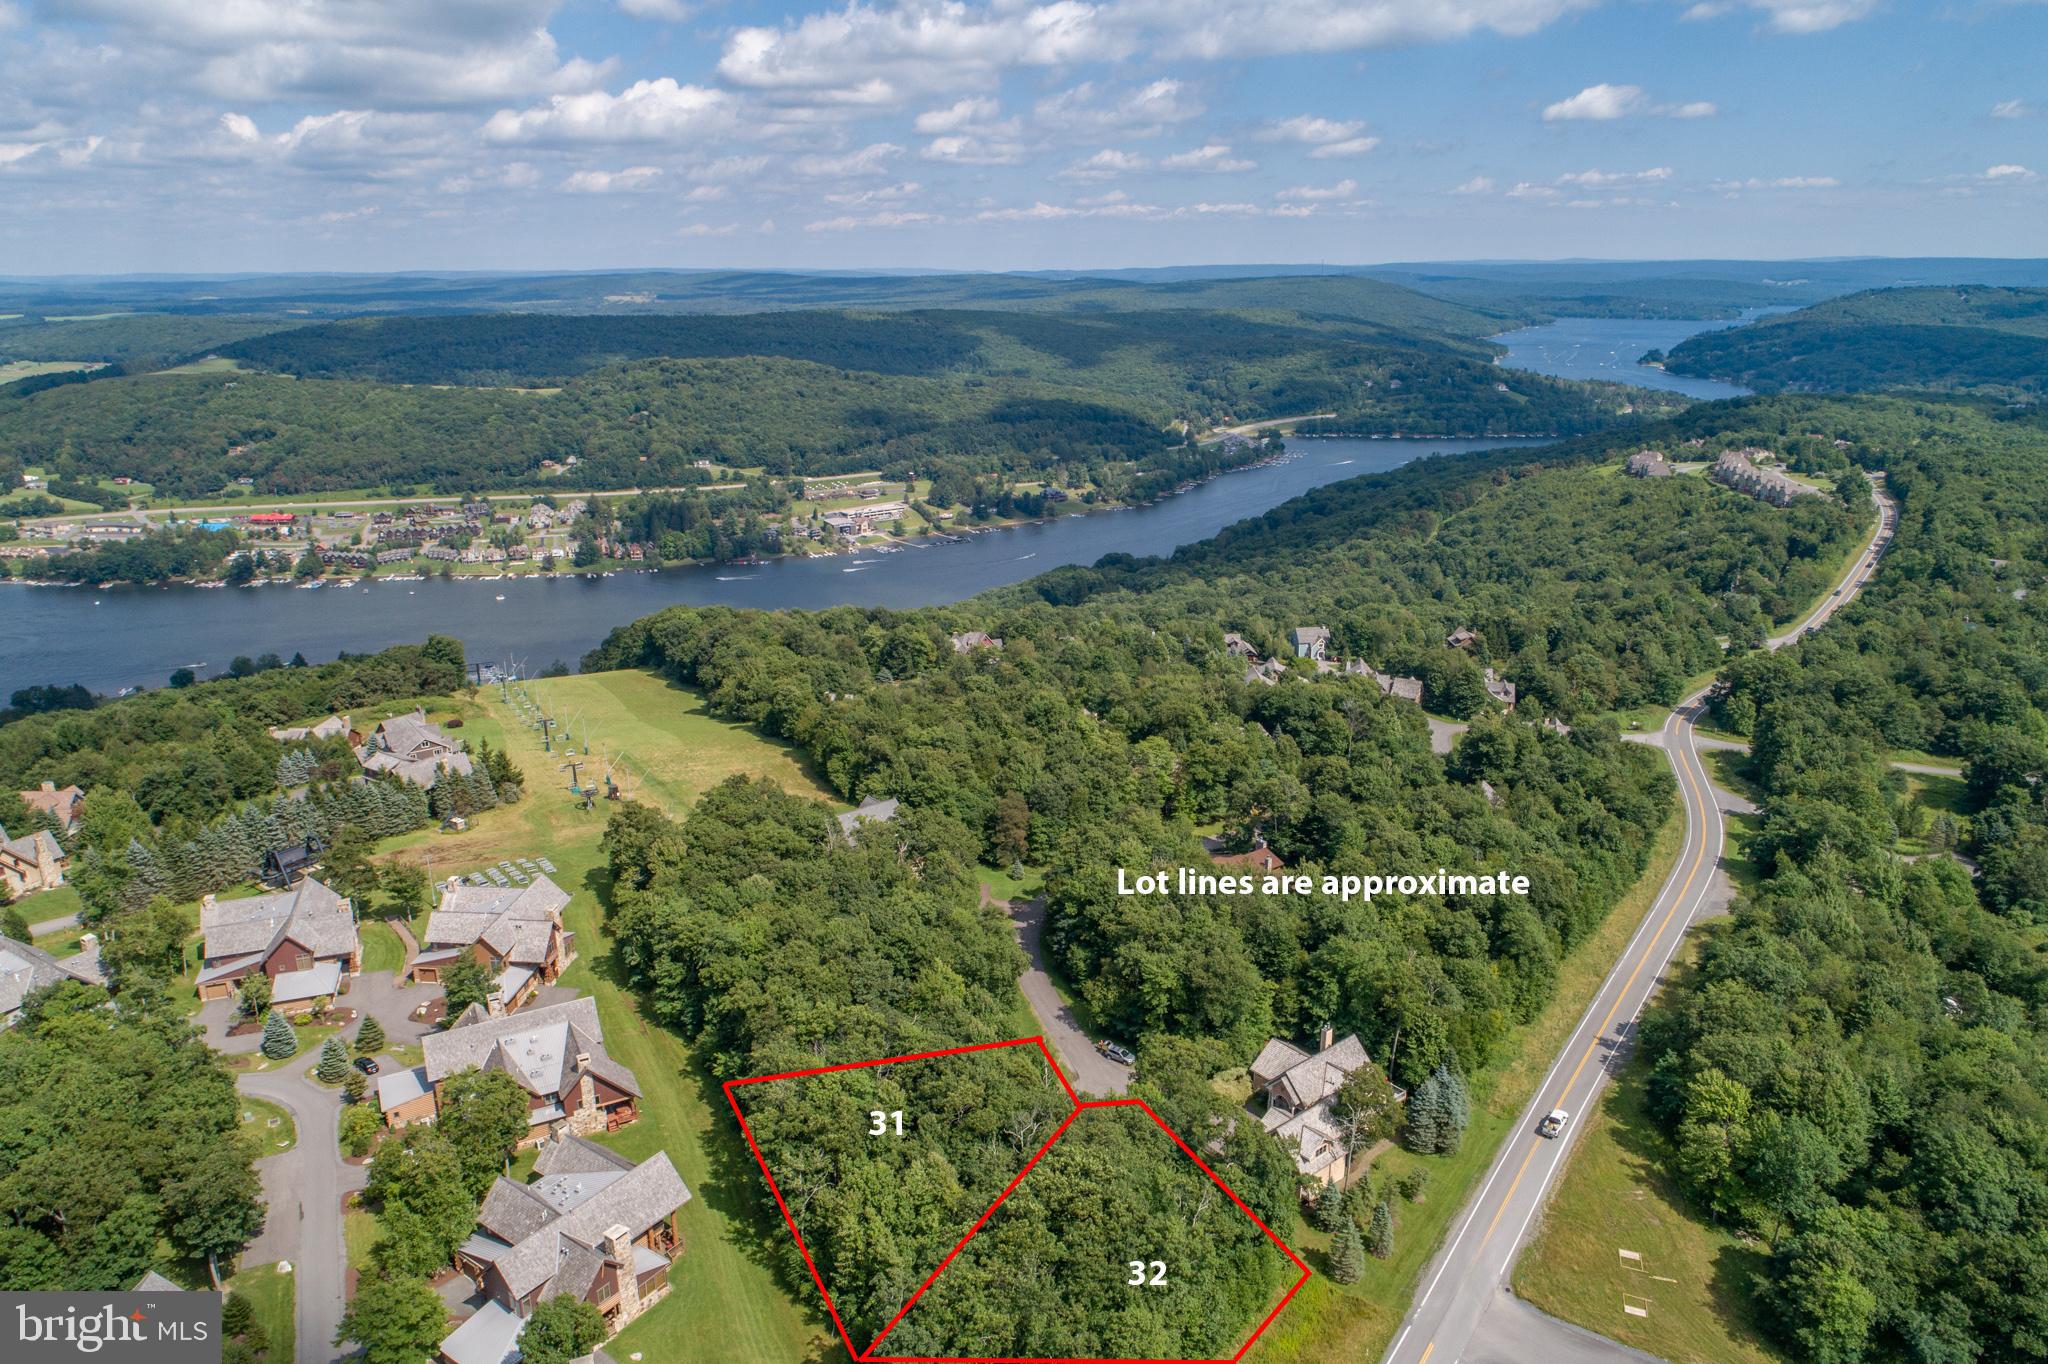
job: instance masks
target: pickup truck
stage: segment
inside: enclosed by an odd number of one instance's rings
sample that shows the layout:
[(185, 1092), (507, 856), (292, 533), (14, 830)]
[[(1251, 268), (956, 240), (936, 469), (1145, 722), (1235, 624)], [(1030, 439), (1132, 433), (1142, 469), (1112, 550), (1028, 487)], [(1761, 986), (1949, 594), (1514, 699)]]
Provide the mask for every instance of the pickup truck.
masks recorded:
[(1538, 1134), (1546, 1138), (1556, 1138), (1566, 1126), (1570, 1116), (1567, 1110), (1559, 1108), (1551, 1111), (1538, 1123), (1537, 1130)]

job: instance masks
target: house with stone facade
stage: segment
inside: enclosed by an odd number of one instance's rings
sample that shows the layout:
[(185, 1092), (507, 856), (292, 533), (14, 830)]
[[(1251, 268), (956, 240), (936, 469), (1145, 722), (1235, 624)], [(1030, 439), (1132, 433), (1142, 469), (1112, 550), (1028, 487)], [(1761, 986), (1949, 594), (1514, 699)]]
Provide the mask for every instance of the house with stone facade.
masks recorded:
[(40, 829), (13, 839), (0, 827), (0, 884), (7, 888), (9, 900), (62, 886), (67, 881), (70, 857), (52, 834)]
[(1341, 1128), (1332, 1111), (1332, 1102), (1348, 1076), (1372, 1062), (1355, 1033), (1338, 1040), (1327, 1025), (1320, 1034), (1318, 1051), (1311, 1054), (1280, 1038), (1269, 1039), (1250, 1066), (1254, 1092), (1263, 1096), (1266, 1109), (1262, 1120), (1265, 1130), (1292, 1148), (1299, 1173), (1327, 1183), (1341, 1185), (1350, 1178), (1353, 1153), (1346, 1151)]
[(456, 1251), (456, 1267), (476, 1284), (486, 1303), (445, 1338), (439, 1351), (442, 1364), (500, 1364), (517, 1357), (516, 1342), (528, 1316), (541, 1301), (564, 1294), (598, 1307), (609, 1333), (618, 1331), (669, 1291), (671, 1265), (682, 1249), (676, 1214), (693, 1196), (664, 1152), (637, 1164), (575, 1135), (563, 1135), (542, 1145), (529, 1184), (500, 1176), (483, 1199), (475, 1230)]
[(344, 992), (361, 965), (361, 947), (352, 903), (310, 876), (289, 889), (249, 898), (221, 900), (210, 894), (201, 899), (202, 963), (196, 983), (201, 1000), (226, 999), (235, 994), (244, 979), (259, 971), (271, 980), (271, 1007), (286, 1013), (303, 1012)]
[(475, 885), (453, 877), (442, 888), (439, 904), (429, 918), (420, 950), (409, 970), (415, 983), (438, 983), (446, 968), (465, 954), (473, 957), (494, 974), (497, 986), (489, 1005), (491, 1014), (512, 1013), (529, 1002), (543, 985), (553, 983), (574, 959), (574, 934), (564, 929), (562, 916), (571, 896), (548, 876), (540, 874), (526, 886)]
[(1708, 475), (1712, 480), (1775, 506), (1786, 507), (1799, 497), (1817, 494), (1819, 490), (1795, 479), (1778, 469), (1759, 465), (1756, 460), (1774, 458), (1767, 451), (1751, 448), (1724, 452), (1710, 469)]
[(449, 1079), (468, 1069), (499, 1070), (510, 1076), (529, 1096), (529, 1132), (521, 1145), (530, 1145), (564, 1133), (583, 1135), (614, 1130), (637, 1119), (641, 1090), (635, 1074), (606, 1053), (595, 1001), (587, 997), (498, 1017), (470, 1005), (446, 1030), (423, 1037), (424, 1063), (413, 1070), (379, 1077), (379, 1103), (388, 1123), (400, 1126), (434, 1117)]
[(473, 770), (472, 760), (442, 728), (427, 721), (423, 709), (412, 714), (394, 716), (380, 723), (355, 751), (364, 770), (372, 775), (391, 772), (420, 787), (431, 787), (444, 771), (468, 774)]

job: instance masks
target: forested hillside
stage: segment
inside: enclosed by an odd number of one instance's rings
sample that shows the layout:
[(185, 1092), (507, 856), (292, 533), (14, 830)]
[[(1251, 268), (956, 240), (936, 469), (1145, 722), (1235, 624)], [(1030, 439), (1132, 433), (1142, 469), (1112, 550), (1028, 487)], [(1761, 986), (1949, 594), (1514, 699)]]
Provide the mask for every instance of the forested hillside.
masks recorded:
[[(1753, 1233), (1770, 1249), (1762, 1302), (1792, 1357), (1817, 1363), (2039, 1359), (2048, 1306), (2048, 1144), (2048, 957), (2048, 822), (2038, 792), (2048, 772), (2048, 643), (2042, 527), (2048, 515), (2048, 426), (1989, 407), (1868, 400), (1804, 403), (1808, 422), (1855, 439), (1859, 459), (1886, 470), (1902, 511), (1897, 538), (1870, 587), (1824, 630), (1779, 653), (1736, 662), (1714, 704), (1719, 724), (1753, 739), (1748, 768), (1766, 811), (1750, 851), (1764, 877), (1705, 944), (1698, 965), (1644, 1021), (1643, 1054), (1653, 1062), (1652, 1107), (1674, 1141), (1676, 1175), (1704, 1215)], [(1887, 760), (1899, 749), (1930, 749), (1964, 768), (1960, 810), (1929, 810)], [(1983, 868), (1980, 880), (1945, 853), (1955, 848)]]
[[(1577, 433), (1639, 421), (1642, 393), (1499, 370), (1484, 347), (1447, 337), (1394, 332), (1341, 320), (1266, 320), (1218, 311), (1151, 311), (1104, 316), (1013, 313), (773, 314), (742, 318), (420, 317), (314, 325), (223, 349), (304, 378), (214, 372), (107, 378), (0, 401), (0, 480), (30, 464), (65, 478), (135, 477), (172, 496), (205, 496), (242, 477), (261, 495), (422, 484), (439, 493), (523, 486), (611, 488), (705, 482), (699, 459), (793, 475), (863, 470), (1023, 477), (1068, 465), (1069, 478), (1096, 481), (1097, 466), (1131, 465), (1139, 475), (1168, 466), (1169, 427), (1331, 413), (1342, 431), (1474, 435)], [(539, 464), (574, 457), (575, 469), (548, 477)]]
[(1696, 334), (1673, 349), (1663, 363), (1673, 373), (1729, 380), (1766, 392), (1784, 390), (1882, 390), (1969, 391), (2036, 399), (2048, 390), (2048, 290), (1958, 287), (1878, 290), (1833, 300), (1739, 328)]

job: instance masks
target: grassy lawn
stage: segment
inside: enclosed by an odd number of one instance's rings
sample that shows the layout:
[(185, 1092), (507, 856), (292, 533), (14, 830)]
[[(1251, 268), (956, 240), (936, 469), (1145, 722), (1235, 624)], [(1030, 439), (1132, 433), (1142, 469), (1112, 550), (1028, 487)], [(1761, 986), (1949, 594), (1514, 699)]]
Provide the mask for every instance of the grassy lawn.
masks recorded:
[(396, 932), (389, 924), (373, 919), (365, 919), (359, 923), (359, 933), (362, 945), (362, 972), (366, 974), (380, 973), (393, 975), (404, 966), (404, 947)]
[[(640, 1120), (604, 1141), (635, 1160), (665, 1150), (694, 1195), (679, 1216), (684, 1245), (668, 1296), (606, 1348), (622, 1362), (638, 1351), (649, 1361), (692, 1359), (716, 1341), (718, 1359), (736, 1364), (785, 1364), (834, 1358), (823, 1313), (788, 1293), (770, 1266), (780, 1224), (718, 1089), (677, 1035), (647, 1020), (612, 974), (600, 906), (606, 878), (598, 842), (611, 807), (603, 800), (586, 812), (568, 793), (562, 755), (542, 752), (540, 738), (490, 687), (476, 702), (458, 702), (466, 736), (504, 745), (527, 779), (527, 796), (520, 804), (483, 813), (460, 835), (421, 830), (380, 844), (390, 860), (421, 862), (437, 876), (466, 872), (511, 857), (547, 857), (557, 868), (554, 879), (573, 895), (565, 919), (577, 938), (578, 959), (560, 983), (597, 1000), (608, 1052), (636, 1073), (644, 1090)], [(703, 790), (735, 772), (772, 777), (794, 792), (831, 799), (788, 750), (743, 727), (706, 716), (700, 698), (648, 674), (613, 672), (529, 683), (551, 711), (571, 719), (579, 750), (588, 724), (600, 745), (629, 755), (639, 799), (681, 815)]]
[(79, 913), (82, 906), (76, 888), (69, 884), (29, 895), (14, 902), (14, 906), (31, 925)]
[(253, 1308), (256, 1321), (263, 1327), (269, 1342), (268, 1359), (288, 1362), (296, 1357), (295, 1309), (296, 1303), (295, 1276), (277, 1272), (276, 1265), (266, 1264), (243, 1268), (226, 1281), (227, 1290), (245, 1298)]
[(246, 1094), (237, 1094), (243, 1128), (251, 1137), (259, 1157), (277, 1154), (291, 1148), (296, 1142), (295, 1124), (289, 1111), (269, 1100)]
[(1021, 879), (1014, 877), (1006, 870), (982, 866), (976, 870), (980, 882), (988, 891), (991, 898), (997, 900), (1029, 899), (1037, 895), (1043, 888), (1043, 869), (1024, 868), (1024, 875)]
[(1296, 1361), (1373, 1360), (1382, 1356), (1410, 1305), (1424, 1270), (1543, 1077), (1674, 867), (1685, 836), (1683, 819), (1675, 810), (1658, 834), (1644, 874), (1593, 935), (1561, 962), (1556, 994), (1501, 1065), (1472, 1078), (1472, 1119), (1460, 1151), (1448, 1156), (1420, 1156), (1397, 1148), (1383, 1155), (1372, 1167), (1378, 1177), (1420, 1171), (1427, 1183), (1417, 1203), (1395, 1202), (1394, 1252), (1385, 1262), (1368, 1257), (1364, 1274), (1356, 1284), (1340, 1287), (1326, 1276), (1329, 1235), (1304, 1228), (1295, 1242), (1316, 1273), (1247, 1358), (1257, 1364), (1292, 1364)]
[[(1763, 1251), (1697, 1219), (1666, 1172), (1672, 1159), (1668, 1144), (1644, 1110), (1647, 1067), (1639, 1059), (1626, 1066), (1587, 1119), (1533, 1240), (1513, 1272), (1516, 1293), (1551, 1314), (1678, 1364), (1763, 1364), (1784, 1358), (1758, 1336), (1751, 1283), (1766, 1259)], [(1646, 1318), (1622, 1312), (1622, 1293), (1648, 1301)], [(1642, 1270), (1623, 1269), (1622, 1248), (1640, 1254)]]
[(32, 377), (49, 374), (73, 372), (101, 367), (97, 362), (81, 361), (43, 361), (21, 360), (0, 363), (0, 384), (5, 384)]
[[(1724, 846), (1725, 868), (1731, 882), (1740, 893), (1754, 888), (1760, 879), (1760, 870), (1749, 854), (1749, 847), (1761, 828), (1761, 815), (1731, 812), (1724, 817)], [(1739, 772), (1745, 756), (1731, 751), (1702, 751), (1701, 757), (1713, 783), (1723, 790), (1755, 803), (1757, 796), (1756, 788)]]
[(352, 1208), (344, 1212), (343, 1225), (346, 1259), (346, 1267), (360, 1272), (368, 1266), (371, 1248), (377, 1238), (378, 1226), (374, 1215), (361, 1208)]
[(1914, 773), (1895, 773), (1903, 782), (1906, 798), (1917, 810), (1922, 821), (1922, 832), (1914, 836), (1903, 836), (1894, 841), (1894, 851), (1907, 855), (1924, 855), (1934, 850), (1924, 835), (1936, 817), (1946, 813), (1957, 822), (1959, 836), (1968, 836), (1968, 788), (1960, 776)]

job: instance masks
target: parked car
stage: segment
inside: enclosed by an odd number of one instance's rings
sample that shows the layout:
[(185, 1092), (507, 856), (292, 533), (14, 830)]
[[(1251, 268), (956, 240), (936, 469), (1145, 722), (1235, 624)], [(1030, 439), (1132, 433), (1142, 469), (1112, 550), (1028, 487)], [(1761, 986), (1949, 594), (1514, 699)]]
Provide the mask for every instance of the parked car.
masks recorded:
[(355, 1058), (353, 1065), (366, 1076), (379, 1074), (380, 1064), (375, 1057), (364, 1056)]
[(1108, 1059), (1125, 1066), (1135, 1066), (1136, 1060), (1134, 1052), (1125, 1046), (1107, 1040), (1097, 1043), (1097, 1051)]
[(1570, 1116), (1567, 1110), (1559, 1108), (1551, 1111), (1539, 1123), (1537, 1129), (1539, 1135), (1548, 1138), (1556, 1138), (1566, 1126)]

